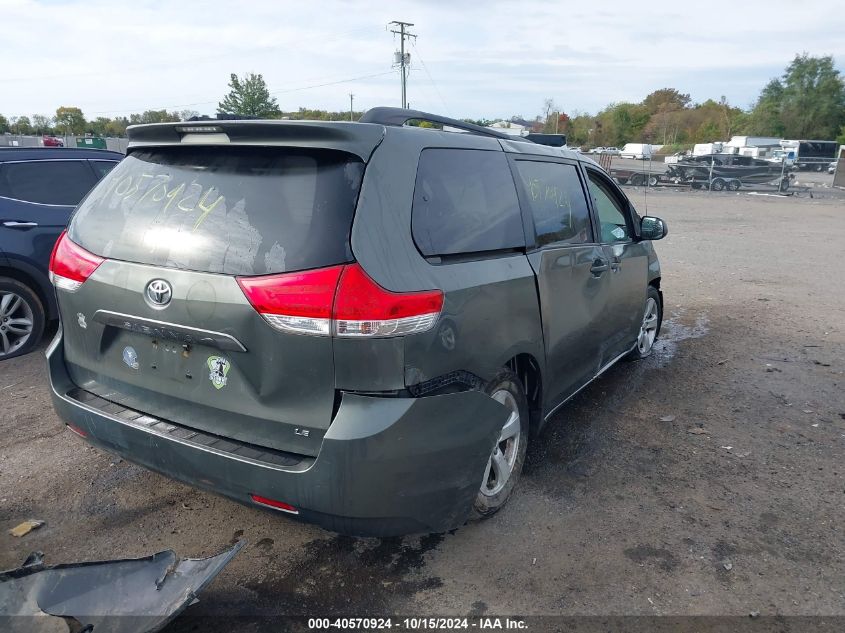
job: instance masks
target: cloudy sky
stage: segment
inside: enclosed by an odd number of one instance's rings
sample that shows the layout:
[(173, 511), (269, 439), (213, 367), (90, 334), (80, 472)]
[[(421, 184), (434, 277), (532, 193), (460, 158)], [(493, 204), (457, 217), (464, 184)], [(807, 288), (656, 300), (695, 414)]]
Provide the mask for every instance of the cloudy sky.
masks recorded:
[(654, 89), (672, 86), (700, 101), (725, 95), (731, 103), (747, 108), (768, 80), (778, 75), (797, 52), (835, 55), (838, 69), (845, 70), (845, 11), (840, 0), (751, 0), (576, 2), (446, 0), (373, 2), (294, 0), (180, 0), (0, 0), (0, 112), (8, 116), (53, 112), (60, 105), (79, 105), (88, 117), (125, 115), (147, 109), (192, 110), (212, 114), (227, 88), (229, 73), (261, 72), (283, 110), (305, 107), (348, 109), (350, 91), (355, 94), (355, 110), (378, 105), (400, 105), (399, 74), (390, 67), (398, 42), (385, 26), (392, 20), (412, 21), (418, 38), (410, 48), (412, 68), (409, 80), (410, 106), (458, 117), (530, 117), (540, 112), (544, 98), (552, 98), (565, 112), (596, 111), (612, 101), (639, 101)]

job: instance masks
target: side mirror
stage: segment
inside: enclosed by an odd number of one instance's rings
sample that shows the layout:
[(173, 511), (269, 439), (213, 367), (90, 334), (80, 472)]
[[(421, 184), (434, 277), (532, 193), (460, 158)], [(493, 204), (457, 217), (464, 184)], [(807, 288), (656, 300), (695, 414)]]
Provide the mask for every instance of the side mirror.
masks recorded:
[(640, 238), (643, 240), (659, 240), (664, 238), (668, 233), (668, 228), (665, 222), (660, 218), (649, 216), (645, 216), (641, 218), (640, 225)]

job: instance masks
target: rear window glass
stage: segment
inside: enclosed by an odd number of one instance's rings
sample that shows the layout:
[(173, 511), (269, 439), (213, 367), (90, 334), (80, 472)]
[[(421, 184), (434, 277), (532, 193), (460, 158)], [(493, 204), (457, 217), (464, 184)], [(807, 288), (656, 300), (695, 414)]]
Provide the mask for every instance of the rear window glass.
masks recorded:
[(480, 252), (520, 247), (524, 246), (524, 232), (514, 183), (504, 153), (492, 151), (446, 149), (426, 149), (421, 153), (415, 187), (412, 216), (413, 238), (423, 255), (430, 256)]
[(167, 267), (234, 275), (261, 275), (321, 267), (351, 261), (349, 234), (364, 167), (360, 160), (342, 152), (323, 150), (230, 147), (226, 148), (183, 147), (136, 151), (119, 163), (97, 186), (78, 209), (68, 230), (71, 239), (90, 251), (104, 257)]
[(94, 184), (96, 178), (87, 163), (82, 160), (44, 160), (40, 161), (11, 162), (0, 166), (0, 195), (28, 202), (51, 205), (76, 206)]

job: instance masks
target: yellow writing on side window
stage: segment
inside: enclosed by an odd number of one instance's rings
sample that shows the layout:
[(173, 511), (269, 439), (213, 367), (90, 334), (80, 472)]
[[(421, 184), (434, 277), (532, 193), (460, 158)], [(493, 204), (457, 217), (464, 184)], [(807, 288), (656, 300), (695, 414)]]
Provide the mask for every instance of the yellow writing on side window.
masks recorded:
[(121, 179), (112, 181), (105, 195), (111, 194), (119, 200), (128, 200), (139, 195), (136, 204), (151, 207), (164, 216), (175, 203), (175, 208), (186, 213), (199, 210), (201, 212), (194, 224), (193, 228), (194, 232), (199, 228), (211, 212), (221, 204), (225, 204), (225, 196), (220, 195), (218, 189), (212, 185), (204, 190), (202, 185), (194, 181), (189, 183), (185, 181), (172, 185), (172, 177), (165, 174), (126, 175)]
[(549, 202), (557, 208), (566, 209), (568, 216), (567, 220), (560, 222), (565, 226), (572, 226), (572, 204), (567, 192), (556, 185), (545, 184), (538, 178), (533, 178), (528, 180), (528, 186), (529, 194), (534, 202)]
[(571, 209), (571, 204), (566, 192), (562, 190), (556, 185), (551, 185), (545, 184), (539, 179), (533, 178), (528, 181), (529, 192), (533, 201), (551, 201), (556, 207)]

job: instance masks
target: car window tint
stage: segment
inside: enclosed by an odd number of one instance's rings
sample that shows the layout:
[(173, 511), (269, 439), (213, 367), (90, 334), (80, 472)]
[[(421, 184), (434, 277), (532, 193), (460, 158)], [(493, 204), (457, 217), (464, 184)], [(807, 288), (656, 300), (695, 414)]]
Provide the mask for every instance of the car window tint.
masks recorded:
[(103, 178), (80, 206), (67, 231), (73, 241), (98, 256), (153, 265), (229, 275), (260, 275), (297, 271), (345, 263), (352, 260), (349, 236), (365, 165), (357, 158), (342, 152), (320, 149), (185, 146), (134, 150)]
[(514, 183), (503, 152), (453, 149), (426, 149), (421, 153), (414, 192), (412, 215), (413, 238), (424, 256), (431, 256), (490, 251), (524, 246), (524, 232)]
[(76, 206), (94, 184), (94, 175), (84, 160), (52, 161), (44, 160), (5, 164), (2, 173), (3, 183), (0, 187), (6, 196), (20, 200), (43, 204)]
[(516, 164), (518, 173), (523, 185), (526, 197), (534, 222), (537, 245), (540, 246), (551, 243), (583, 243), (592, 241), (592, 233), (586, 199), (575, 165), (547, 162), (517, 160)]
[(101, 179), (113, 169), (119, 163), (116, 161), (90, 161), (94, 169), (97, 179)]
[(608, 243), (626, 241), (630, 239), (630, 232), (625, 216), (623, 204), (609, 184), (593, 171), (589, 171), (589, 186), (597, 211), (601, 228), (601, 242)]

